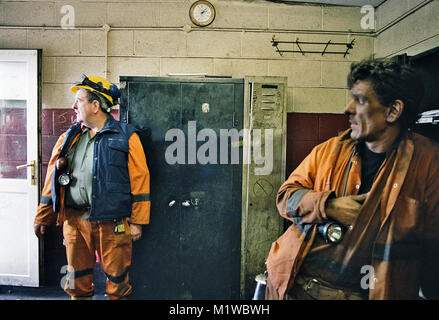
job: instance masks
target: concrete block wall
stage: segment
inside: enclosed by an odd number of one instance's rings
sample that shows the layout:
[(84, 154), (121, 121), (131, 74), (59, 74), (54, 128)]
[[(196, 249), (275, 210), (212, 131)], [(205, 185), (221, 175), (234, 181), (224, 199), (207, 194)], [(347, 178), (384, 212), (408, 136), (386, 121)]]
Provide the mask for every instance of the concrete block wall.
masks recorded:
[(375, 53), (379, 56), (391, 56), (403, 54), (405, 53), (410, 56), (416, 55), (434, 48), (439, 47), (439, 1), (435, 0), (388, 0), (377, 8), (376, 13), (376, 27), (377, 35), (375, 43)]
[[(211, 0), (217, 11), (215, 21), (208, 27), (200, 28), (191, 23), (188, 12), (193, 0), (156, 1), (150, 0), (108, 1), (4, 1), (0, 2), (0, 48), (43, 48), (43, 109), (70, 108), (74, 97), (68, 90), (71, 83), (80, 79), (82, 73), (106, 76), (113, 82), (118, 83), (119, 76), (136, 75), (166, 76), (170, 73), (203, 73), (236, 77), (253, 76), (288, 76), (288, 112), (342, 113), (348, 98), (345, 81), (350, 62), (359, 60), (373, 53), (374, 42), (370, 30), (363, 30), (360, 25), (361, 15), (359, 7), (338, 7), (318, 5), (290, 5), (258, 0), (253, 1), (237, 0)], [(326, 42), (350, 42), (354, 37), (357, 43), (345, 59), (342, 55), (286, 53), (282, 58), (270, 43), (273, 35), (280, 40), (292, 40)], [(66, 4), (74, 7), (75, 29), (64, 29), (60, 26), (65, 13), (60, 11)], [(323, 50), (321, 46), (303, 46), (304, 50)], [(106, 24), (111, 27), (108, 33), (101, 27)]]

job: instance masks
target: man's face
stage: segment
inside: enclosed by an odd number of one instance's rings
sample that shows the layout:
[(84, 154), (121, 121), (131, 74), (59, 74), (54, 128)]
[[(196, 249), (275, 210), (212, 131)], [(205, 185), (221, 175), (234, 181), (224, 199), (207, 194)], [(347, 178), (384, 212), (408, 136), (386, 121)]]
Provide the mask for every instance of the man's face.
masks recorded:
[(373, 142), (379, 139), (389, 126), (386, 120), (389, 112), (389, 107), (383, 105), (378, 101), (370, 81), (366, 80), (357, 80), (354, 84), (350, 92), (352, 98), (345, 108), (344, 113), (349, 116), (349, 120), (352, 129), (351, 138), (355, 140), (363, 140), (366, 142)]
[(78, 89), (75, 96), (75, 101), (72, 107), (75, 110), (77, 118), (77, 122), (78, 122), (86, 124), (90, 118), (93, 114), (93, 103), (89, 102), (87, 98), (87, 94), (86, 90), (82, 89)]

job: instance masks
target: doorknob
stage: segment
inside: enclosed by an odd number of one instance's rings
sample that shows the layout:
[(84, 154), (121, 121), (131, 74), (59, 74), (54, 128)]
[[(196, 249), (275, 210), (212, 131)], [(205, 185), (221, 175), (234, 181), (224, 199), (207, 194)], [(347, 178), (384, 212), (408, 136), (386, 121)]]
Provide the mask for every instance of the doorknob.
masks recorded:
[(25, 164), (16, 166), (16, 169), (23, 169), (29, 167), (31, 167), (31, 184), (34, 185), (36, 184), (35, 177), (35, 160), (33, 160), (29, 163)]

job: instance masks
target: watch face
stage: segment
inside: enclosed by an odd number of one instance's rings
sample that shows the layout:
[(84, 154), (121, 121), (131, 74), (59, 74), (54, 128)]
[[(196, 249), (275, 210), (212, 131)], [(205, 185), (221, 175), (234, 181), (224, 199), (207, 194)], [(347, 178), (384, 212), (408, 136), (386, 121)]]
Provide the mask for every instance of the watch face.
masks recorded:
[(190, 17), (193, 23), (200, 26), (206, 26), (210, 24), (214, 20), (215, 16), (215, 10), (213, 6), (207, 1), (197, 1), (191, 6), (190, 11)]

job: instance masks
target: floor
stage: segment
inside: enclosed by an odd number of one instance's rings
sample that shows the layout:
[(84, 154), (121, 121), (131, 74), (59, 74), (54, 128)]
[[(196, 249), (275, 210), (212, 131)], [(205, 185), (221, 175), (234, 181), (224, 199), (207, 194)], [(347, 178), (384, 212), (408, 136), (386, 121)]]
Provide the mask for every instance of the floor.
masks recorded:
[[(0, 300), (70, 300), (70, 296), (66, 294), (60, 286), (50, 286), (32, 287), (28, 287), (6, 286), (2, 285), (0, 288)], [(102, 270), (100, 263), (97, 263), (95, 268), (94, 275), (95, 293), (92, 300), (109, 300), (105, 294), (105, 284), (106, 278)]]

